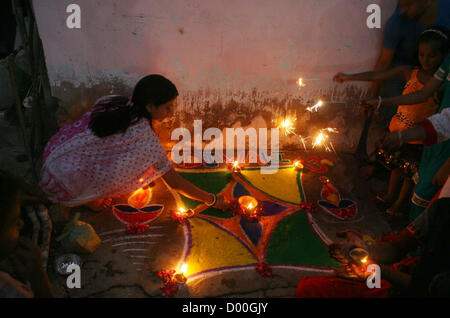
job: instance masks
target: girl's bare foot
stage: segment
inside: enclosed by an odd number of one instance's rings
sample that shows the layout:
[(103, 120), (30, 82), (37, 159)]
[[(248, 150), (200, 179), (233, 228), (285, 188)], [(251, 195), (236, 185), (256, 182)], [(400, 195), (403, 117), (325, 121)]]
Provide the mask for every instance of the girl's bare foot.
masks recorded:
[(385, 213), (388, 221), (391, 222), (395, 222), (401, 220), (406, 217), (407, 213), (407, 208), (403, 205), (402, 205), (397, 202), (395, 202), (391, 207), (387, 209)]
[(101, 199), (88, 203), (86, 206), (90, 209), (96, 212), (99, 212), (103, 210), (108, 209), (111, 207), (112, 202), (112, 198), (108, 198), (104, 199)]

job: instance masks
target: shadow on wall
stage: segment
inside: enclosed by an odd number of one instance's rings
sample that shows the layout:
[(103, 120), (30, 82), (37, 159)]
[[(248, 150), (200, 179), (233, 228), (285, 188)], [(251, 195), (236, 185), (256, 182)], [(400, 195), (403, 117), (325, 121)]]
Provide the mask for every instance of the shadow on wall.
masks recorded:
[[(294, 95), (287, 93), (283, 95), (275, 91), (265, 91), (254, 89), (250, 92), (238, 91), (201, 90), (180, 92), (178, 107), (172, 117), (168, 118), (160, 125), (154, 127), (166, 149), (170, 150), (177, 141), (171, 141), (171, 133), (173, 129), (180, 127), (189, 128), (193, 137), (193, 128), (194, 120), (202, 120), (203, 131), (211, 127), (216, 127), (223, 131), (227, 128), (247, 127), (262, 128), (279, 127), (282, 121), (287, 119), (291, 121), (292, 125), (291, 129), (292, 133), (286, 134), (284, 130), (280, 129), (280, 148), (288, 150), (300, 149), (304, 148), (301, 137), (306, 141), (308, 150), (311, 148), (311, 143), (321, 129), (330, 128), (336, 129), (339, 133), (329, 133), (329, 139), (333, 144), (336, 151), (347, 152), (354, 152), (360, 137), (363, 121), (360, 111), (359, 103), (367, 94), (367, 89), (353, 85), (343, 85), (308, 93), (307, 97), (299, 93)], [(119, 78), (110, 78), (88, 87), (84, 84), (77, 86), (68, 82), (63, 82), (58, 86), (53, 87), (54, 94), (67, 101), (60, 109), (58, 117), (58, 126), (75, 121), (88, 111), (99, 97), (110, 94), (116, 94), (130, 96), (132, 92), (132, 87)], [(317, 112), (311, 112), (306, 109), (316, 104), (319, 99), (325, 103)]]

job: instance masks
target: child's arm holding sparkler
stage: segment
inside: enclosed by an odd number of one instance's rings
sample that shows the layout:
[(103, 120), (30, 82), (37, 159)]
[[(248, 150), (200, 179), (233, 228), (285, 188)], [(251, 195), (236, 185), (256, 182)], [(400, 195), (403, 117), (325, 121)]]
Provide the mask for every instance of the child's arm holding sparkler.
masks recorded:
[[(434, 77), (432, 77), (425, 85), (422, 90), (412, 93), (404, 95), (388, 98), (383, 98), (381, 101), (380, 106), (386, 106), (409, 105), (414, 105), (425, 102), (435, 92), (441, 87), (442, 81)], [(363, 101), (365, 102), (363, 103), (376, 107), (380, 102), (379, 98), (374, 98)]]
[(346, 74), (339, 72), (333, 77), (333, 81), (340, 83), (348, 81), (375, 81), (384, 80), (403, 77), (409, 79), (411, 72), (412, 68), (409, 66), (398, 66), (388, 70), (378, 71), (373, 71), (358, 73), (350, 74)]

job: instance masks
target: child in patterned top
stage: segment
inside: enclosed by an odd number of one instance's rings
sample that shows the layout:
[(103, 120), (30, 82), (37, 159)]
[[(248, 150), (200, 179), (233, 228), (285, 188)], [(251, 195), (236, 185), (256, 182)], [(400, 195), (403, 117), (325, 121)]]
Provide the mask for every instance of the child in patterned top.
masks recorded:
[[(353, 74), (347, 74), (339, 73), (334, 76), (334, 81), (341, 83), (347, 81), (372, 81), (389, 79), (404, 76), (408, 81), (404, 89), (403, 96), (414, 92), (420, 91), (433, 76), (445, 58), (447, 54), (449, 46), (448, 36), (449, 32), (447, 28), (438, 26), (434, 26), (424, 31), (420, 36), (418, 40), (418, 44), (417, 57), (420, 65), (419, 67), (407, 66), (399, 66), (386, 71), (376, 72), (368, 72)], [(387, 207), (386, 214), (391, 220), (395, 218), (403, 217), (403, 213), (399, 212), (408, 208), (408, 202), (411, 197), (414, 184), (410, 176), (404, 175), (402, 169), (400, 167), (392, 169), (387, 193), (383, 195), (377, 195), (377, 199), (383, 203)], [(391, 120), (389, 127), (390, 132), (406, 130), (413, 127), (418, 123), (424, 120), (435, 113), (439, 107), (439, 103), (436, 92), (424, 101), (413, 105), (402, 105), (398, 106), (397, 112)], [(401, 149), (399, 157), (404, 160), (409, 162), (418, 164), (420, 160), (423, 146), (412, 142), (404, 145)], [(401, 191), (396, 199), (396, 193), (400, 190)]]

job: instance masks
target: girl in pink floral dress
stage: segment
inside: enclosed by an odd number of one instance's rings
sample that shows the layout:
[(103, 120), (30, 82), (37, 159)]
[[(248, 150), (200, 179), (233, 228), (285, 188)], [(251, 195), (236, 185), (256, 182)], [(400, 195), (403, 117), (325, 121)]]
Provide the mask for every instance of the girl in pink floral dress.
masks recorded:
[(162, 176), (170, 187), (188, 197), (225, 210), (228, 204), (222, 196), (217, 197), (198, 188), (176, 173), (151, 125), (152, 120), (161, 120), (170, 114), (178, 95), (175, 85), (161, 75), (150, 75), (141, 79), (135, 87), (131, 99), (116, 95), (104, 96), (97, 101), (92, 109), (76, 122), (63, 126), (58, 133), (50, 139), (44, 151), (40, 185), (51, 201), (70, 207), (98, 202), (103, 199), (122, 196), (132, 192)]

